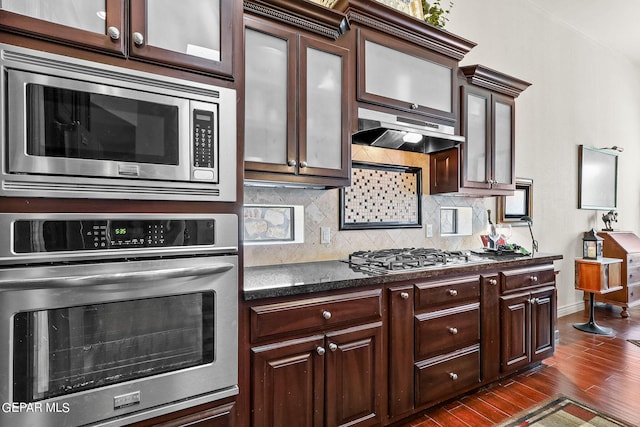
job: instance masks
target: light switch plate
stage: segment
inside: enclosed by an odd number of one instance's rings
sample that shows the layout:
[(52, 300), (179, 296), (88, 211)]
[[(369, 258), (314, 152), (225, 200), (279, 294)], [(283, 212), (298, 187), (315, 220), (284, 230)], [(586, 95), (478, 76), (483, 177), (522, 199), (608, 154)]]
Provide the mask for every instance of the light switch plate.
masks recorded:
[(321, 227), (321, 244), (330, 244), (331, 240), (331, 228), (329, 227)]

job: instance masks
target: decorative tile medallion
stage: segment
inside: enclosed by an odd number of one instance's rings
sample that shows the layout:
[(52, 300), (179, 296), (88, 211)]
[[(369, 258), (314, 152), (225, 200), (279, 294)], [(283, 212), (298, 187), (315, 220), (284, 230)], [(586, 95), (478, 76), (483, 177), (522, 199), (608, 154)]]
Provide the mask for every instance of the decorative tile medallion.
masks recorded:
[(421, 227), (421, 169), (415, 168), (353, 163), (352, 171), (352, 184), (341, 191), (341, 229), (360, 228)]

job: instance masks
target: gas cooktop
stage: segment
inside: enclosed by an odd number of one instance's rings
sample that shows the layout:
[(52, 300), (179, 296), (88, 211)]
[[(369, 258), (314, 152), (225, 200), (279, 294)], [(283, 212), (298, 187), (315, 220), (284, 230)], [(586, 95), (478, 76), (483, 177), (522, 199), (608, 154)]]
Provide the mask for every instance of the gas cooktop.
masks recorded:
[(482, 249), (470, 251), (458, 250), (445, 250), (434, 248), (402, 248), (400, 249), (388, 249), (365, 251), (357, 251), (350, 254), (347, 263), (355, 270), (370, 273), (385, 274), (446, 267), (490, 263), (497, 260), (525, 256), (514, 252)]
[(490, 261), (468, 251), (448, 251), (432, 248), (403, 248), (401, 249), (387, 249), (368, 251), (357, 251), (350, 254), (348, 262), (352, 268), (363, 271), (376, 272), (383, 274), (411, 270), (415, 270), (457, 265), (464, 265)]

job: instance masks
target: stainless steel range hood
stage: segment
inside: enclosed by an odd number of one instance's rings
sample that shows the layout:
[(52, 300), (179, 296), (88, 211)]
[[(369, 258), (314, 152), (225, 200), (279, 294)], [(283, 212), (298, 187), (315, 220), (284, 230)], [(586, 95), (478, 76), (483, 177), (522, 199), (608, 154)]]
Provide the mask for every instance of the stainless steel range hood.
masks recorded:
[(392, 114), (363, 108), (358, 108), (358, 117), (359, 131), (352, 135), (352, 143), (392, 149), (425, 153), (431, 153), (451, 148), (463, 143), (465, 138), (455, 134), (454, 127), (400, 116)]

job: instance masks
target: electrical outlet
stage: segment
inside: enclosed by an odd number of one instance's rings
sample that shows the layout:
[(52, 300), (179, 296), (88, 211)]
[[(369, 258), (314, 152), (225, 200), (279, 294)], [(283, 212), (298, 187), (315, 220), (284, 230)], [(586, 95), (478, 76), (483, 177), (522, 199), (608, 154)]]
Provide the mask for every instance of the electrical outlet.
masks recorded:
[(427, 224), (426, 227), (426, 237), (433, 237), (433, 224)]
[(321, 244), (330, 244), (331, 240), (331, 228), (329, 227), (321, 227)]

